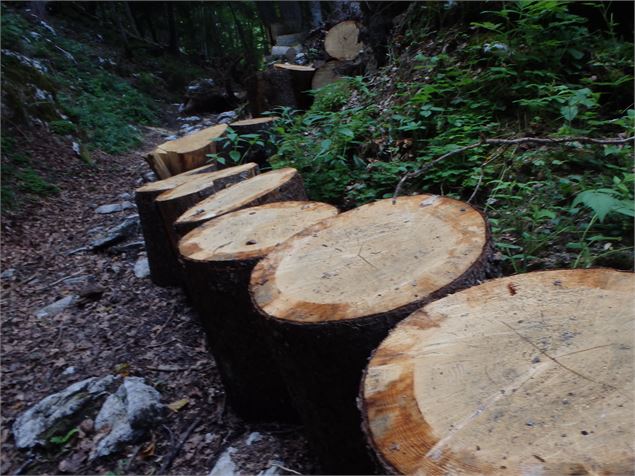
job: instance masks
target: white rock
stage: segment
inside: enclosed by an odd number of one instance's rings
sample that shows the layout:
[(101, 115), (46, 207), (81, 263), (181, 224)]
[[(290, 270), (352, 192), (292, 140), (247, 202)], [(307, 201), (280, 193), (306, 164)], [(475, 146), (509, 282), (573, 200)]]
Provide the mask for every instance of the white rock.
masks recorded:
[(42, 308), (35, 312), (35, 317), (40, 318), (45, 318), (52, 317), (58, 314), (75, 303), (78, 297), (75, 295), (69, 295)]
[(257, 476), (275, 476), (285, 474), (281, 470), (280, 466), (282, 466), (281, 462), (275, 461), (269, 461), (270, 466), (266, 469), (260, 472), (259, 472)]
[(261, 440), (262, 438), (262, 434), (258, 432), (251, 432), (246, 440), (246, 444), (247, 446), (251, 446), (252, 444), (257, 442)]
[(57, 35), (56, 31), (46, 22), (44, 20), (40, 20), (40, 25), (50, 32), (51, 34), (56, 35)]
[(95, 213), (100, 214), (108, 214), (122, 211), (123, 209), (122, 204), (110, 204), (102, 205), (98, 207), (95, 209)]
[(237, 117), (237, 113), (234, 111), (228, 111), (221, 113), (217, 118), (217, 120), (219, 124), (228, 123), (234, 121)]
[(149, 264), (147, 257), (139, 257), (136, 262), (134, 266), (134, 273), (137, 278), (142, 279), (146, 278), (150, 275), (150, 271)]
[(237, 450), (233, 447), (229, 447), (221, 456), (216, 463), (214, 467), (211, 471), (208, 476), (232, 476), (236, 475), (236, 466), (231, 457)]
[(105, 436), (98, 435), (95, 447), (88, 458), (93, 459), (111, 454), (119, 449), (122, 445), (139, 439), (162, 415), (164, 408), (160, 401), (160, 394), (152, 387), (146, 384), (143, 378), (135, 377), (127, 377), (116, 393), (112, 394), (107, 398), (95, 419), (95, 429), (98, 433), (108, 431)]
[(81, 151), (81, 147), (79, 143), (74, 141), (72, 143), (72, 150), (79, 156)]
[(53, 99), (52, 95), (48, 92), (40, 89), (36, 87), (35, 95), (35, 99), (39, 101), (51, 102), (54, 100)]
[(16, 271), (15, 268), (9, 268), (1, 273), (0, 276), (1, 279), (8, 279), (8, 280), (12, 279), (15, 275)]
[(71, 385), (62, 391), (48, 396), (18, 416), (12, 427), (16, 446), (20, 448), (29, 448), (46, 443), (42, 438), (47, 431), (82, 409), (91, 401), (99, 398), (116, 377), (109, 375), (103, 378), (92, 377)]
[(64, 376), (73, 375), (77, 372), (76, 371), (75, 367), (71, 366), (69, 366), (63, 371), (61, 375)]

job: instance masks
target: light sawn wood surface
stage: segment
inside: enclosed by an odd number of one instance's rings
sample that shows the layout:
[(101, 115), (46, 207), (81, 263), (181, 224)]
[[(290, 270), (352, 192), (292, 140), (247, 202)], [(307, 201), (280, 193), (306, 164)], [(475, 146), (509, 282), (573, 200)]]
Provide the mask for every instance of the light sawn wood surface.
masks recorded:
[(634, 355), (635, 274), (605, 269), (536, 272), (496, 279), (430, 303), (400, 323), (377, 349), (369, 364), (362, 386), (362, 409), (369, 441), (389, 472), (432, 475), (463, 474), (561, 475), (566, 474), (633, 474), (635, 466)]

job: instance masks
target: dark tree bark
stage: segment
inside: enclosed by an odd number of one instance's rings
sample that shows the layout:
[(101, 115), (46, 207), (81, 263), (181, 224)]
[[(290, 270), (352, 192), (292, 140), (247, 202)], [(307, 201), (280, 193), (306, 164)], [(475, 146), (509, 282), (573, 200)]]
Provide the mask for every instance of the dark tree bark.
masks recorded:
[(167, 18), (169, 35), (169, 49), (172, 53), (177, 54), (179, 53), (178, 37), (174, 12), (174, 6), (173, 2), (165, 2), (166, 18)]

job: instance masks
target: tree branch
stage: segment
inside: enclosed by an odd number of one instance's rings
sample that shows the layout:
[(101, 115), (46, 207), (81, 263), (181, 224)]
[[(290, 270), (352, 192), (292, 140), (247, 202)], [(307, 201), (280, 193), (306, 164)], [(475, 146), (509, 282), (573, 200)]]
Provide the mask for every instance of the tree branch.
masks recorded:
[(482, 146), (501, 145), (507, 146), (524, 144), (528, 143), (548, 145), (566, 144), (572, 142), (603, 145), (623, 145), (635, 141), (635, 135), (624, 139), (620, 138), (597, 139), (586, 137), (561, 137), (553, 138), (523, 137), (512, 139), (482, 139), (477, 142), (459, 148), (442, 155), (425, 164), (417, 170), (406, 173), (402, 176), (395, 189), (393, 196), (393, 203), (400, 193), (404, 183), (410, 179), (418, 177), (438, 163), (448, 158), (462, 153), (468, 150)]

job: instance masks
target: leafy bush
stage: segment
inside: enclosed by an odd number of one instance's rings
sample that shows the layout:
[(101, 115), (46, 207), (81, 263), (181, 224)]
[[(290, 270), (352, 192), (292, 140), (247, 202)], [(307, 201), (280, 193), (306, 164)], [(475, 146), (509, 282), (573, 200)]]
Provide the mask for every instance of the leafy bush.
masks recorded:
[[(487, 137), (542, 136), (601, 136), (633, 135), (633, 46), (616, 38), (607, 27), (604, 32), (589, 32), (585, 19), (570, 13), (567, 2), (523, 1), (498, 4), (471, 24), (472, 34), (461, 26), (438, 30), (426, 26), (407, 31), (405, 49), (392, 51), (392, 64), (370, 78), (350, 78), (318, 92), (313, 107), (304, 114), (283, 114), (277, 153), (271, 160), (275, 166), (294, 166), (302, 171), (310, 197), (350, 207), (390, 195), (403, 173), (418, 169), (441, 155)], [(604, 264), (617, 255), (625, 258), (609, 264), (628, 268), (632, 266), (633, 235), (632, 204), (632, 144), (606, 147), (576, 143), (553, 147), (520, 146), (495, 148), (480, 146), (435, 165), (406, 186), (405, 192), (432, 192), (470, 201), (487, 211), (501, 259), (507, 271)], [(440, 10), (432, 3), (415, 4), (410, 17), (428, 20)]]
[(76, 128), (74, 124), (70, 121), (66, 120), (57, 120), (49, 122), (49, 127), (51, 130), (53, 132), (60, 135), (65, 135), (72, 134), (76, 132)]

